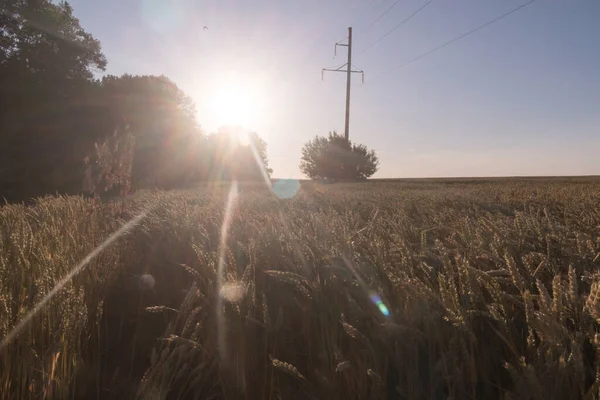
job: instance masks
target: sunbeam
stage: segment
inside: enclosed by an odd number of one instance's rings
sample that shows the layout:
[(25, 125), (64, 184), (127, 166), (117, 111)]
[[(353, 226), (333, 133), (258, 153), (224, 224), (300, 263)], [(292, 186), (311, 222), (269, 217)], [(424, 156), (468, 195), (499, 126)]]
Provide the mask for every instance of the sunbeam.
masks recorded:
[(51, 291), (47, 293), (41, 301), (36, 304), (32, 310), (28, 312), (24, 318), (7, 334), (0, 344), (0, 352), (14, 339), (54, 296), (80, 272), (93, 259), (102, 251), (113, 243), (121, 236), (136, 225), (148, 214), (148, 210), (140, 214), (129, 221), (111, 235), (101, 244), (92, 251), (64, 277), (57, 283)]
[(260, 169), (262, 175), (266, 185), (269, 189), (272, 189), (271, 181), (264, 165), (255, 145), (251, 139), (248, 143), (254, 157), (255, 161)]
[(222, 298), (224, 279), (224, 271), (225, 261), (224, 259), (227, 241), (228, 230), (231, 223), (232, 213), (238, 194), (238, 190), (237, 181), (234, 180), (229, 191), (224, 213), (223, 222), (221, 228), (218, 265), (217, 274), (218, 284), (216, 313), (217, 325), (218, 347), (220, 358), (224, 365), (227, 365), (227, 348), (226, 343), (224, 314), (222, 309), (223, 303), (223, 296)]

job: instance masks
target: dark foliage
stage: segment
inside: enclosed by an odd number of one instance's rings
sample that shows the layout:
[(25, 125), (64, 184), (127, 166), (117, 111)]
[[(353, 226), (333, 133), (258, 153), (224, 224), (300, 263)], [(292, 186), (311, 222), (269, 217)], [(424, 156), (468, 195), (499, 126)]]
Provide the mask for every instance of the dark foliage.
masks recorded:
[(132, 171), (133, 188), (148, 187), (166, 188), (178, 186), (192, 179), (191, 165), (194, 157), (198, 155), (193, 152), (201, 146), (202, 135), (195, 119), (195, 106), (190, 98), (166, 77), (124, 75), (120, 77), (110, 76), (104, 77), (100, 83), (104, 100), (111, 107), (111, 114), (120, 116), (126, 122), (136, 139)]
[(64, 191), (81, 181), (83, 151), (105, 134), (107, 126), (112, 122), (102, 113), (95, 101), (97, 86), (93, 80), (93, 72), (104, 70), (107, 61), (101, 52), (100, 43), (82, 29), (68, 4), (64, 2), (56, 4), (46, 0), (9, 0), (2, 2), (0, 17), (0, 133), (2, 141), (0, 148), (0, 194), (8, 199), (26, 198), (56, 191)]
[[(106, 76), (99, 80), (93, 74), (105, 70), (107, 61), (101, 51), (100, 43), (81, 27), (70, 6), (67, 2), (54, 3), (48, 0), (4, 0), (0, 8), (0, 197), (10, 201), (20, 201), (47, 194), (60, 193), (81, 193), (84, 183), (96, 193), (111, 189), (119, 194), (144, 187), (167, 188), (181, 187), (206, 179), (256, 179), (262, 175), (255, 159), (261, 159), (267, 169), (266, 143), (255, 134), (250, 135), (259, 158), (253, 156), (252, 147), (245, 147), (227, 137), (227, 131), (208, 137), (201, 130), (196, 120), (194, 102), (166, 76)], [(124, 145), (131, 154), (124, 154)]]

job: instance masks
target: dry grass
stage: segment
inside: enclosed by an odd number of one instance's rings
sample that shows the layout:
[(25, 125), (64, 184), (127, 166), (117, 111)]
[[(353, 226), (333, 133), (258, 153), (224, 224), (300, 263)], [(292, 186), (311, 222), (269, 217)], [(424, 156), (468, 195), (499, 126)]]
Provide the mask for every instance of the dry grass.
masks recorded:
[[(0, 209), (0, 329), (2, 336), (74, 265), (121, 224), (147, 204), (156, 205), (141, 225), (106, 251), (57, 296), (31, 325), (0, 356), (0, 398), (132, 398), (168, 399), (207, 398), (285, 399), (326, 398), (337, 399), (508, 398), (517, 399), (598, 398), (600, 387), (600, 276), (595, 272), (600, 262), (600, 181), (554, 180), (338, 184), (324, 186), (305, 183), (296, 198), (285, 201), (254, 187), (244, 188), (235, 206), (223, 255), (228, 295), (218, 288), (220, 238), (227, 188), (199, 189), (191, 192), (141, 192), (128, 201), (123, 215), (112, 205), (99, 206), (78, 198), (47, 198), (30, 207), (8, 206)], [(157, 285), (150, 291), (134, 283), (141, 274), (152, 274)]]

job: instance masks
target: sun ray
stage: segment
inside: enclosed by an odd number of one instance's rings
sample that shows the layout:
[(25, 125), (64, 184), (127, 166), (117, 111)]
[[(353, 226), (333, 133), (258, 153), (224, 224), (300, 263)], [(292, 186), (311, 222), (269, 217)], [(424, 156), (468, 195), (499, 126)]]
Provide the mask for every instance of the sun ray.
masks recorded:
[(101, 244), (93, 250), (78, 264), (54, 286), (54, 288), (43, 297), (25, 316), (6, 336), (0, 344), (0, 352), (15, 338), (58, 292), (62, 289), (82, 270), (87, 266), (89, 262), (101, 253), (105, 249), (114, 243), (120, 237), (138, 224), (150, 212), (147, 210), (134, 217), (111, 235)]
[(228, 362), (227, 355), (226, 334), (222, 296), (224, 283), (225, 254), (227, 242), (227, 237), (233, 214), (233, 211), (238, 194), (238, 190), (237, 181), (233, 181), (229, 191), (227, 201), (225, 206), (223, 222), (221, 228), (217, 274), (218, 283), (216, 314), (217, 324), (218, 348), (221, 361), (225, 366)]

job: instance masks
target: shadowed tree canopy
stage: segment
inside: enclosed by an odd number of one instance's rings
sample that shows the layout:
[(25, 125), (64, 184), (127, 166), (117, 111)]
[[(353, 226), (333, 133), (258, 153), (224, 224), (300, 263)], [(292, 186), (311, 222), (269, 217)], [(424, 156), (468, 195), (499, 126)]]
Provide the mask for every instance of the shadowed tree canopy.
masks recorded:
[(312, 179), (318, 179), (338, 181), (341, 180), (361, 180), (366, 179), (371, 176), (378, 170), (379, 160), (374, 150), (368, 150), (364, 145), (358, 144), (354, 144), (343, 136), (334, 131), (329, 133), (328, 137), (317, 136), (305, 144), (302, 149), (302, 154), (300, 168), (305, 175)]
[[(104, 70), (107, 60), (102, 53), (100, 43), (80, 26), (78, 19), (74, 17), (72, 7), (66, 2), (52, 2), (48, 0), (3, 0), (0, 16), (0, 65), (2, 74), (12, 73), (11, 77), (26, 78), (34, 74), (39, 83), (44, 83), (55, 91), (61, 88), (64, 95), (79, 80), (92, 80), (94, 71)], [(13, 80), (13, 88), (18, 87), (19, 82)], [(2, 83), (9, 83), (5, 79)]]
[(265, 142), (255, 133), (248, 134), (253, 146), (244, 146), (236, 139), (239, 128), (227, 128), (207, 139), (197, 123), (194, 102), (166, 76), (107, 76), (94, 80), (94, 74), (104, 70), (107, 62), (101, 51), (100, 43), (82, 28), (68, 3), (45, 0), (1, 0), (0, 5), (0, 133), (2, 141), (0, 148), (0, 197), (14, 202), (54, 193), (81, 193), (85, 186), (95, 193), (110, 190), (120, 194), (144, 187), (167, 188), (181, 187), (196, 181), (208, 179), (259, 179), (262, 175), (260, 164), (269, 173)]
[(54, 3), (47, 0), (3, 0), (0, 12), (0, 134), (2, 138), (0, 149), (0, 190), (4, 198), (26, 198), (56, 191), (65, 191), (81, 179), (74, 171), (81, 171), (81, 155), (97, 138), (105, 135), (105, 125), (110, 122), (104, 117), (98, 118), (96, 106), (89, 101), (94, 98), (97, 87), (93, 80), (93, 73), (104, 69), (107, 61), (101, 51), (100, 43), (82, 28), (67, 2)]
[(125, 121), (135, 138), (135, 145), (132, 176), (134, 188), (148, 186), (165, 188), (178, 186), (184, 182), (192, 179), (194, 171), (198, 172), (194, 164), (199, 161), (202, 135), (195, 117), (195, 106), (192, 100), (174, 83), (165, 76), (140, 76), (124, 75), (120, 77), (110, 76), (104, 77), (101, 82), (101, 89), (105, 102), (110, 105), (112, 114)]

